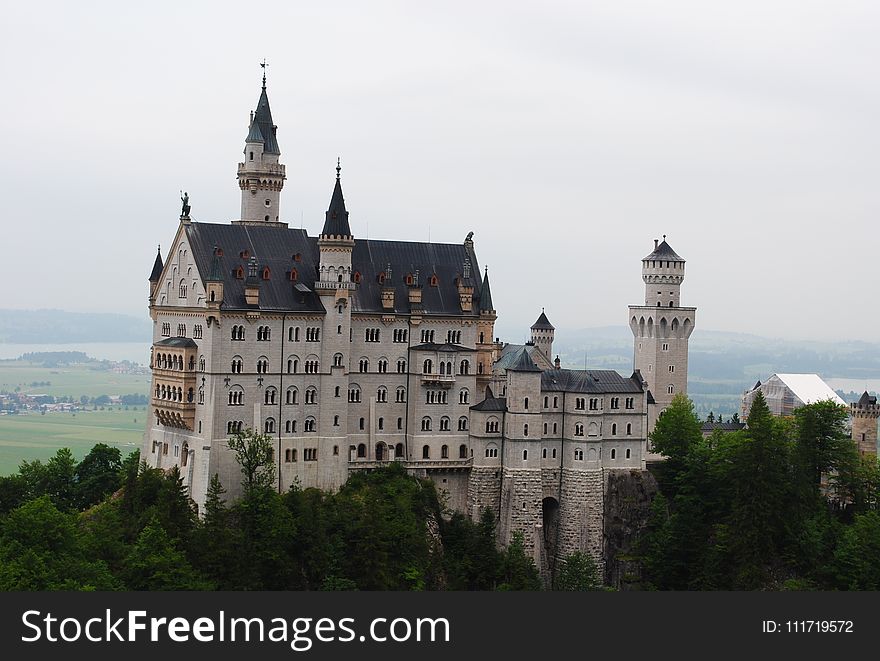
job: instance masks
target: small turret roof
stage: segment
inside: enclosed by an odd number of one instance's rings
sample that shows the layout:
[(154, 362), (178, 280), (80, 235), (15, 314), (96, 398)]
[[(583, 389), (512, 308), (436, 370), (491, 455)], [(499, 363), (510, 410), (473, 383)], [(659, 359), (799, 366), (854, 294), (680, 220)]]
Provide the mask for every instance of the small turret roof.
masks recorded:
[(221, 264), (220, 253), (220, 249), (216, 246), (215, 246), (212, 260), (211, 271), (206, 281), (222, 282), (224, 278)]
[(329, 207), (325, 215), (325, 223), (323, 228), (321, 234), (327, 236), (351, 236), (351, 232), (348, 219), (348, 212), (346, 211), (344, 199), (341, 187), (340, 174), (341, 168), (338, 163), (337, 168), (337, 176)]
[(664, 240), (656, 246), (653, 252), (645, 257), (644, 260), (659, 260), (685, 262), (669, 245), (666, 241), (664, 236)]
[(542, 372), (533, 361), (525, 347), (523, 347), (514, 358), (511, 364), (507, 369), (508, 371), (525, 372)]
[(870, 395), (866, 390), (858, 401), (858, 407), (865, 408), (877, 404), (877, 397)]
[(531, 327), (531, 329), (542, 329), (555, 330), (554, 326), (550, 323), (543, 309), (539, 317), (536, 321)]
[(163, 262), (161, 256), (161, 248), (159, 247), (157, 251), (157, 255), (155, 259), (153, 267), (149, 278), (149, 282), (158, 282), (161, 276), (163, 268)]
[(480, 295), (480, 312), (489, 312), (494, 311), (491, 295), (488, 273), (488, 269), (485, 272)]

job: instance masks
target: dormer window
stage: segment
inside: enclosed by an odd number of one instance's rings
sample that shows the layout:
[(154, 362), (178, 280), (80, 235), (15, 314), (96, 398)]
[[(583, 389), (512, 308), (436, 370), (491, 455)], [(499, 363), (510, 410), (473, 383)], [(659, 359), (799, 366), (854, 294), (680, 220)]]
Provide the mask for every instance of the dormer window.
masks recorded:
[(412, 274), (407, 274), (405, 281), (406, 285), (411, 286), (413, 285), (414, 281)]
[(242, 267), (240, 266), (234, 271), (234, 275), (236, 279), (243, 279), (244, 275), (244, 271)]
[(293, 260), (296, 262), (300, 262), (302, 258), (302, 257), (301, 253), (297, 253), (293, 255)]
[(438, 285), (438, 279), (436, 275), (432, 275), (429, 282), (430, 286), (435, 287), (439, 286)]
[(223, 254), (223, 249), (218, 247), (217, 249), (216, 247), (216, 254), (218, 257), (222, 257), (224, 253)]
[(240, 251), (240, 258), (245, 259), (249, 259), (250, 255), (249, 251), (247, 249)]
[(295, 282), (298, 280), (298, 274), (297, 270), (294, 268), (289, 272), (289, 277), (290, 281)]
[(269, 280), (270, 278), (271, 272), (269, 268), (270, 267), (264, 267), (263, 271), (262, 272), (262, 279), (265, 280)]

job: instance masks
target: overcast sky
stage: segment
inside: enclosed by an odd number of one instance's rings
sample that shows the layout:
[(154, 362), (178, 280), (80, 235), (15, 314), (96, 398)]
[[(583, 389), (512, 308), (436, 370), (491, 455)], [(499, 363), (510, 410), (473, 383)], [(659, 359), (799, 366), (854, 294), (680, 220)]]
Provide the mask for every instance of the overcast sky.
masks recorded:
[(317, 235), (329, 200), (338, 156), (342, 158), (344, 191), (355, 237), (459, 242), (472, 230), (481, 267), (488, 264), (503, 339), (520, 342), (543, 306), (559, 330), (627, 323), (627, 305), (644, 302), (639, 263), (662, 233), (688, 264), (681, 302), (698, 307), (697, 327), (801, 339), (877, 339), (878, 209), (880, 6), (875, 2), (746, 1), (460, 2), (335, 2), (186, 3), (6, 3), (0, 33), (3, 255), (6, 278), (0, 307), (109, 311), (146, 316), (147, 280), (158, 242), (167, 250), (178, 224), (180, 188), (189, 191), (193, 220), (226, 223), (240, 212), (235, 170), (259, 93), (262, 58), (267, 58), (269, 97), (288, 178), (281, 200), (281, 219)]

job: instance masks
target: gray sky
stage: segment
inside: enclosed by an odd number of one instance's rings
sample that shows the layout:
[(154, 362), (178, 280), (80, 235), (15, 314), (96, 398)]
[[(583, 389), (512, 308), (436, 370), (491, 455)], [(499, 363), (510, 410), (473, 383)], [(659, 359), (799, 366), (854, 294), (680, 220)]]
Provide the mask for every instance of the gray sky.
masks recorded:
[(178, 224), (179, 189), (189, 190), (195, 220), (226, 223), (240, 212), (235, 172), (260, 86), (260, 59), (269, 60), (269, 96), (288, 175), (281, 203), (282, 219), (317, 235), (331, 193), (337, 155), (342, 157), (344, 190), (355, 236), (460, 242), (473, 229), (481, 266), (488, 263), (501, 333), (518, 342), (544, 306), (557, 329), (626, 324), (626, 306), (644, 300), (639, 263), (662, 233), (688, 264), (682, 304), (699, 306), (697, 327), (805, 339), (876, 339), (880, 320), (876, 294), (880, 88), (878, 81), (880, 6), (871, 1), (601, 2), (515, 2), (7, 3), (0, 31), (0, 62), (4, 262), (7, 279), (0, 307), (49, 307), (146, 315), (147, 278), (158, 243), (168, 247)]

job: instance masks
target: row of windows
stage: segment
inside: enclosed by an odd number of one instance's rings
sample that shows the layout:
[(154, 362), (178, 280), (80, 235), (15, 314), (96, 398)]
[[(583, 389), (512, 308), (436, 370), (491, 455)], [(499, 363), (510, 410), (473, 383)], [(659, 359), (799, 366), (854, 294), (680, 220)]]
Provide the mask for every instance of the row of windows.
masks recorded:
[[(151, 367), (162, 369), (184, 371), (184, 357), (180, 355), (174, 354), (159, 353), (154, 355)], [(195, 357), (191, 356), (187, 367), (191, 371), (195, 369)]]
[[(485, 458), (498, 458), (498, 450), (497, 446), (491, 445), (485, 449)], [(584, 450), (579, 448), (574, 450), (573, 457), (575, 461), (584, 461)], [(610, 460), (617, 460), (617, 450), (613, 447), (610, 451)], [(527, 461), (529, 453), (527, 448), (522, 451), (522, 460)], [(548, 452), (547, 448), (542, 448), (542, 459), (548, 459)], [(625, 459), (631, 459), (631, 449), (627, 448), (625, 451)], [(557, 456), (557, 450), (553, 447), (551, 455), (554, 460)]]
[[(439, 375), (453, 375), (453, 363), (450, 361), (441, 361), (438, 363)], [(423, 374), (432, 374), (434, 367), (434, 361), (431, 359), (426, 359), (423, 364)], [(468, 376), (470, 364), (468, 360), (462, 360), (459, 365), (459, 374)]]
[[(305, 448), (303, 451), (303, 461), (317, 461), (317, 448)], [(298, 454), (297, 449), (285, 449), (285, 463), (297, 462), (297, 458)], [(338, 446), (333, 446), (333, 455), (339, 455), (339, 450)]]
[[(433, 418), (426, 416), (421, 419), (421, 431), (433, 431)], [(439, 431), (450, 431), (450, 418), (444, 416), (439, 419)], [(457, 431), (468, 431), (468, 419), (465, 415), (458, 419)]]
[[(604, 410), (604, 402), (602, 398), (589, 398), (589, 410)], [(575, 410), (586, 410), (587, 398), (579, 397), (575, 399)], [(610, 400), (610, 409), (620, 409), (620, 397), (612, 397)], [(625, 397), (625, 408), (630, 410), (634, 409), (634, 397)], [(545, 396), (545, 408), (547, 408), (547, 399)], [(555, 398), (554, 399), (554, 408), (556, 407)]]
[(185, 401), (191, 403), (194, 399), (194, 392), (193, 388), (189, 388), (186, 392), (180, 387), (175, 387), (157, 384), (154, 393), (155, 398), (166, 401), (179, 402)]

